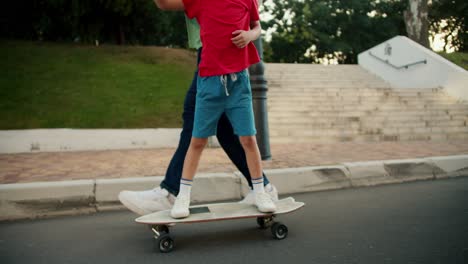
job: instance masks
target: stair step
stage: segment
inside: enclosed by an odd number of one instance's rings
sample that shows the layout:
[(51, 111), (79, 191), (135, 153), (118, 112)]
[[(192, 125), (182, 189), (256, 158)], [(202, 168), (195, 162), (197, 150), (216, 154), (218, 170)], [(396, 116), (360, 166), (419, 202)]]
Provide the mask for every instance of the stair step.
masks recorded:
[(376, 142), (380, 141), (384, 142), (389, 141), (436, 141), (459, 140), (468, 140), (468, 134), (466, 133), (440, 134), (436, 133), (432, 133), (430, 134), (413, 134), (391, 135), (368, 135), (346, 136), (307, 136), (285, 137), (272, 137), (269, 141), (273, 144), (298, 143), (304, 142), (317, 143), (349, 142)]
[(328, 66), (305, 64), (273, 64), (267, 63), (265, 73), (268, 83), (268, 110), (271, 142), (276, 143), (300, 142), (373, 141), (419, 140), (437, 140), (468, 139), (468, 102), (462, 102), (450, 96), (441, 88), (427, 89), (422, 88), (412, 89), (393, 89), (388, 83), (357, 65), (332, 65)]
[(313, 109), (309, 107), (303, 107), (297, 106), (291, 109), (283, 108), (279, 107), (269, 106), (268, 110), (271, 116), (273, 116), (278, 112), (284, 112), (291, 113), (293, 116), (298, 113), (307, 113), (310, 117), (321, 116), (326, 115), (331, 116), (335, 115), (341, 117), (359, 117), (378, 116), (382, 115), (399, 116), (424, 116), (457, 115), (461, 116), (468, 115), (468, 110), (434, 109), (435, 110), (429, 109), (421, 110), (419, 111), (411, 109), (397, 109), (390, 111), (361, 110), (359, 109), (350, 110), (328, 109), (318, 109), (320, 108)]
[(387, 121), (383, 120), (377, 121), (363, 121), (365, 120), (357, 121), (347, 120), (343, 119), (339, 120), (322, 121), (314, 120), (310, 120), (310, 122), (296, 122), (288, 120), (283, 121), (274, 119), (270, 121), (270, 127), (273, 128), (287, 127), (296, 128), (315, 129), (316, 128), (347, 128), (349, 127), (354, 128), (377, 128), (390, 127), (388, 128), (407, 127), (414, 128), (418, 127), (422, 128), (426, 127), (430, 128), (445, 127), (466, 127), (468, 122), (465, 120), (440, 120), (438, 121), (414, 120), (410, 122), (406, 121)]
[(392, 117), (388, 115), (362, 116), (341, 116), (331, 115), (315, 116), (311, 116), (307, 113), (303, 114), (292, 115), (288, 113), (281, 113), (273, 114), (269, 113), (269, 123), (280, 123), (284, 122), (293, 123), (307, 123), (312, 122), (335, 123), (347, 122), (351, 123), (356, 122), (361, 122), (366, 124), (371, 123), (376, 123), (391, 122), (395, 123), (402, 122), (430, 122), (451, 121), (460, 122), (460, 125), (465, 122), (468, 123), (468, 116), (458, 115), (449, 115), (431, 116), (427, 115), (407, 116), (399, 120)]

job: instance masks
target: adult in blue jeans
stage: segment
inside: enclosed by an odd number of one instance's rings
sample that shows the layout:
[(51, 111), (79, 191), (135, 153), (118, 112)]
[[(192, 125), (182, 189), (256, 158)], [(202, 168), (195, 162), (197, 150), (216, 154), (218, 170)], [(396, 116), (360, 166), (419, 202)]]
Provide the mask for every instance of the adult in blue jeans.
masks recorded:
[[(190, 87), (185, 97), (183, 115), (183, 127), (180, 137), (178, 146), (170, 162), (164, 179), (159, 186), (153, 189), (142, 191), (122, 191), (119, 195), (119, 199), (127, 208), (136, 213), (142, 215), (163, 210), (167, 210), (172, 208), (175, 198), (178, 195), (184, 160), (191, 141), (195, 110), (196, 98), (198, 70), (196, 70)], [(220, 119), (217, 126), (217, 138), (221, 146), (233, 163), (246, 179), (251, 189), (252, 187), (251, 177), (249, 172), (245, 153), (237, 135), (235, 135), (232, 126), (224, 113)], [(198, 50), (197, 65), (200, 61), (201, 48), (201, 42), (199, 36), (199, 28), (196, 20), (190, 20), (186, 17), (189, 46)], [(278, 194), (276, 189), (268, 180), (263, 173), (264, 179), (265, 190), (275, 202), (278, 198)], [(164, 10), (178, 10), (181, 8), (177, 5), (172, 5), (171, 0), (155, 0), (158, 7)], [(252, 190), (241, 202), (243, 203), (254, 204), (254, 196)]]

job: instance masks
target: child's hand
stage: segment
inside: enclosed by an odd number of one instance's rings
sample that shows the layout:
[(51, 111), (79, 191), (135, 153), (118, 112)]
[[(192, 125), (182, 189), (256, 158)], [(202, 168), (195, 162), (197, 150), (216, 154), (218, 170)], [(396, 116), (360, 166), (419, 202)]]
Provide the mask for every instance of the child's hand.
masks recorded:
[(231, 38), (232, 41), (234, 45), (235, 45), (239, 48), (244, 48), (248, 43), (252, 41), (251, 31), (237, 30), (233, 32), (232, 31), (232, 35), (236, 37)]

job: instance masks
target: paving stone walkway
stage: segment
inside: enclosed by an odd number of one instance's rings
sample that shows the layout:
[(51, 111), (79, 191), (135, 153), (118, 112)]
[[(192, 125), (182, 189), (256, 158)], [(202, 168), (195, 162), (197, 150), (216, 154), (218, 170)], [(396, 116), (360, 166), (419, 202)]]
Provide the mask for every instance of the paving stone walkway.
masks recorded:
[[(165, 171), (175, 149), (171, 148), (159, 149), (121, 150), (42, 153), (6, 154), (0, 154), (0, 184), (31, 182), (88, 179), (102, 179), (153, 176), (160, 176), (165, 175)], [(351, 142), (319, 144), (276, 144), (271, 146), (272, 160), (262, 162), (265, 169), (288, 168), (336, 164), (346, 162), (398, 159), (420, 158), (424, 157), (468, 154), (468, 141), (434, 142), (425, 141), (423, 142), (367, 142), (363, 143)], [(209, 148), (204, 151), (198, 172), (234, 172), (236, 169), (221, 148)]]

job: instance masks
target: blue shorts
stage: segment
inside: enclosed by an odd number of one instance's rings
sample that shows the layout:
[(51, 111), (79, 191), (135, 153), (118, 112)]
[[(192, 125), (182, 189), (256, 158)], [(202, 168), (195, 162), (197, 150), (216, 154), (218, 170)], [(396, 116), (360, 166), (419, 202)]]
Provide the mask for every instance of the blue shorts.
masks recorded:
[(252, 136), (256, 134), (255, 123), (252, 105), (252, 95), (248, 72), (247, 70), (231, 74), (203, 77), (198, 76), (194, 124), (192, 136), (198, 138), (206, 138), (217, 134), (217, 122), (224, 112), (232, 125), (234, 133), (239, 136)]

